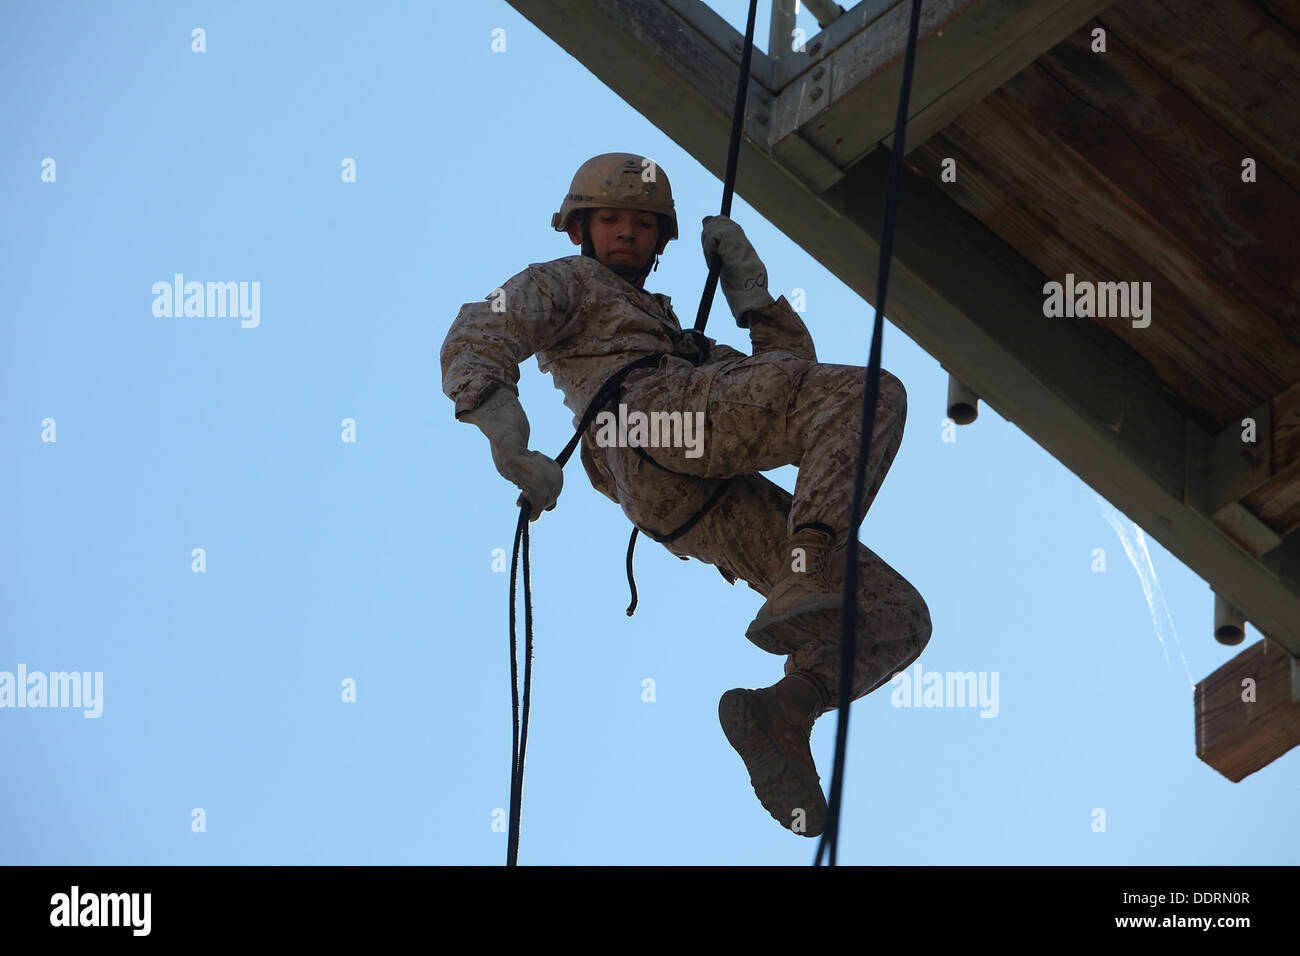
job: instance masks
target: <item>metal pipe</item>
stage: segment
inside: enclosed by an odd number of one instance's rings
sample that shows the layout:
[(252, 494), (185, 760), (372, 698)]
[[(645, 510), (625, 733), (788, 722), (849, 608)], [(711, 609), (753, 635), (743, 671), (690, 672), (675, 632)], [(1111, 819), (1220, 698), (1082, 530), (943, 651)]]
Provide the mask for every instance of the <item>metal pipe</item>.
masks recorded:
[(958, 425), (966, 425), (975, 421), (978, 415), (979, 398), (973, 391), (950, 374), (949, 380), (947, 406), (949, 418)]
[(815, 17), (820, 27), (825, 27), (831, 22), (846, 12), (844, 8), (832, 0), (803, 0), (803, 4)]
[(1229, 646), (1234, 646), (1243, 642), (1245, 635), (1245, 621), (1244, 614), (1215, 592), (1214, 618), (1215, 628), (1214, 634), (1217, 641), (1222, 644)]
[(792, 37), (795, 26), (798, 0), (773, 0), (767, 49), (769, 58), (776, 60), (791, 53), (793, 41)]

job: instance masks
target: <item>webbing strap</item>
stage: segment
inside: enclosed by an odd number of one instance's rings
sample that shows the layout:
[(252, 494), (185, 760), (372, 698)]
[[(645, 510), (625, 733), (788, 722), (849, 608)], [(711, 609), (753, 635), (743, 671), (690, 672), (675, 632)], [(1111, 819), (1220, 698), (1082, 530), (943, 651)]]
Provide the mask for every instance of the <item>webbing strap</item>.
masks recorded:
[(645, 356), (624, 366), (606, 380), (589, 403), (573, 435), (555, 460), (561, 467), (565, 465), (578, 445), (587, 429), (600, 411), (613, 399), (630, 373), (639, 369), (656, 367), (667, 353), (661, 352)]
[[(648, 530), (644, 532), (658, 543), (667, 544), (679, 538), (691, 530), (721, 499), (727, 490), (732, 479), (726, 478), (721, 481), (707, 500), (689, 519), (673, 532), (662, 536)], [(640, 529), (634, 525), (629, 541), (626, 557), (626, 570), (631, 596), (631, 600), (626, 612), (627, 616), (633, 616), (638, 603), (638, 596), (634, 578), (633, 561), (636, 540)], [(678, 556), (685, 560), (689, 558)]]
[[(600, 410), (614, 400), (629, 374), (639, 369), (657, 366), (665, 353), (656, 353), (626, 365), (606, 380), (588, 406), (574, 435), (556, 460), (562, 467), (567, 461), (583, 435)], [(663, 536), (644, 528), (644, 533), (657, 542), (667, 544), (686, 534), (716, 505), (728, 489), (731, 479), (727, 478), (721, 481), (701, 507), (679, 527)], [(636, 540), (641, 529), (634, 525), (630, 537), (626, 555), (626, 570), (630, 594), (630, 602), (626, 612), (627, 616), (633, 616), (638, 603), (638, 594), (635, 582), (633, 562)], [(657, 465), (641, 448), (635, 448), (637, 452), (644, 458)]]

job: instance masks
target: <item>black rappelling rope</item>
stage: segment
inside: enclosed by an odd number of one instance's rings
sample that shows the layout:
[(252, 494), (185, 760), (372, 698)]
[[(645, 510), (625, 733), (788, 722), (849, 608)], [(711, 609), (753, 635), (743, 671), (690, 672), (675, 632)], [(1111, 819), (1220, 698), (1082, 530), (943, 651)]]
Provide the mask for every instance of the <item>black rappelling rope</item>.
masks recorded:
[[(511, 654), (511, 672), (513, 719), (512, 753), (507, 866), (517, 866), (522, 788), (531, 686), (531, 668), (533, 643), (532, 628), (531, 587), (528, 556), (528, 527), (531, 504), (524, 498), (516, 530), (512, 558), (509, 605)], [(525, 612), (525, 652), (523, 717), (521, 726), (518, 677), (517, 640), (515, 632), (517, 571), (521, 552), (521, 542), (524, 574)]]
[[(751, 0), (747, 18), (745, 43), (743, 49), (729, 145), (720, 215), (730, 217), (735, 181), (738, 165), (741, 136), (743, 128), (752, 53), (757, 0)], [(695, 336), (698, 348), (696, 362), (697, 366), (703, 361), (705, 350), (704, 331), (715, 295), (721, 268), (721, 259), (715, 255), (709, 262), (710, 268), (695, 323), (691, 332)]]
[[(513, 724), (507, 866), (517, 865), (520, 828), (523, 780), (531, 691), (531, 669), (533, 645), (531, 588), (529, 556), (529, 523), (532, 504), (521, 494), (520, 511), (513, 547), (510, 579), (509, 626)], [(626, 365), (602, 385), (587, 407), (573, 436), (554, 460), (563, 469), (585, 432), (597, 415), (619, 389), (627, 375), (640, 368), (648, 368), (658, 364), (661, 355), (652, 354)], [(518, 646), (516, 630), (516, 589), (521, 553), (522, 557), (525, 622), (525, 654), (522, 715), (520, 706), (518, 678)]]
[[(531, 593), (528, 556), (528, 528), (531, 506), (527, 499), (521, 497), (519, 518), (513, 547), (509, 612), (513, 728), (507, 866), (517, 866), (521, 812), (523, 776), (531, 691), (532, 631)], [(757, 0), (750, 1), (725, 177), (721, 214), (730, 215), (744, 115), (753, 45)], [(555, 461), (564, 466), (597, 413), (617, 392), (627, 374), (636, 369), (657, 365), (661, 355), (651, 355), (623, 368), (604, 384), (587, 408), (573, 436)], [(696, 347), (695, 364), (701, 364), (707, 350), (703, 333), (716, 291), (721, 265), (719, 257), (713, 257), (694, 328), (686, 334), (694, 334)], [(515, 582), (522, 549), (526, 638), (522, 714), (519, 701)], [(656, 539), (664, 543), (687, 532), (720, 497), (726, 486), (725, 481), (699, 512), (673, 533)], [(631, 615), (636, 603), (635, 586), (631, 578), (632, 555), (637, 533), (634, 528), (627, 555), (629, 582), (632, 588), (632, 603), (627, 613)]]
[(855, 657), (858, 554), (858, 534), (863, 515), (864, 479), (877, 407), (884, 312), (903, 158), (907, 113), (916, 48), (921, 0), (912, 0), (910, 26), (896, 121), (880, 246), (874, 322), (864, 396), (859, 453), (856, 466), (850, 533), (848, 540), (842, 610), (841, 654), (838, 693), (838, 717), (834, 761), (827, 816), (813, 865), (820, 865), (824, 850), (829, 849), (829, 865), (836, 864), (845, 759)]

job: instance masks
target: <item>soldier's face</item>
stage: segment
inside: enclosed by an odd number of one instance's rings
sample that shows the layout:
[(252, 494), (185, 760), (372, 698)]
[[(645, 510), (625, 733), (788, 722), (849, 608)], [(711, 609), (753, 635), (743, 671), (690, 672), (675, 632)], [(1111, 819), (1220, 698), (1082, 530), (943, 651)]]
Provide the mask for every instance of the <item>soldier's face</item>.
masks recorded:
[[(587, 219), (594, 250), (599, 261), (608, 266), (644, 267), (651, 259), (659, 240), (658, 218), (655, 214), (638, 210), (602, 208), (589, 211)], [(582, 240), (581, 227), (576, 221), (569, 226), (568, 233), (575, 244), (580, 245)]]

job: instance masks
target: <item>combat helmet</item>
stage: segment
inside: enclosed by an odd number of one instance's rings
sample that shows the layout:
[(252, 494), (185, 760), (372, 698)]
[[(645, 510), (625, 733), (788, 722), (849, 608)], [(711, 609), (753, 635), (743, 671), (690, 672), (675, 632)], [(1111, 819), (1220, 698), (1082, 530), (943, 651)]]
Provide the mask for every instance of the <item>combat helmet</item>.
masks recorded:
[(662, 253), (667, 242), (678, 237), (677, 222), (670, 184), (667, 176), (651, 159), (632, 153), (607, 153), (590, 158), (578, 168), (559, 211), (553, 215), (551, 225), (556, 231), (566, 232), (576, 212), (581, 210), (610, 207), (641, 210), (653, 213), (666, 219), (668, 227), (660, 237), (656, 255)]

